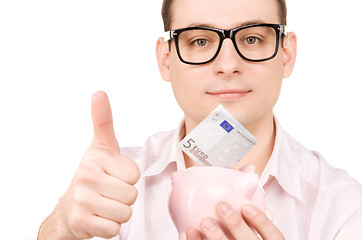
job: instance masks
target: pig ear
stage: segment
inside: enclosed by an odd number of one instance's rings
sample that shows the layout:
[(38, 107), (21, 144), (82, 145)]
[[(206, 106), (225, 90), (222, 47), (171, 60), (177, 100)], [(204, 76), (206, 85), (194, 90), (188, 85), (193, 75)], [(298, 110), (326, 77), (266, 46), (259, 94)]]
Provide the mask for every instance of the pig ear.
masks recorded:
[(254, 165), (250, 164), (246, 165), (240, 168), (239, 170), (246, 173), (255, 173), (255, 169), (256, 169)]
[(246, 173), (248, 174), (242, 174), (238, 180), (239, 180), (238, 188), (239, 188), (238, 190), (243, 193), (246, 198), (251, 199), (253, 196), (258, 185), (258, 175), (256, 174), (250, 174)]
[(172, 173), (171, 177), (172, 183), (173, 184), (177, 182), (180, 178), (182, 174), (180, 171), (175, 171), (177, 172)]
[(265, 212), (265, 213), (270, 220), (274, 219), (273, 218), (273, 212), (272, 211), (268, 206)]

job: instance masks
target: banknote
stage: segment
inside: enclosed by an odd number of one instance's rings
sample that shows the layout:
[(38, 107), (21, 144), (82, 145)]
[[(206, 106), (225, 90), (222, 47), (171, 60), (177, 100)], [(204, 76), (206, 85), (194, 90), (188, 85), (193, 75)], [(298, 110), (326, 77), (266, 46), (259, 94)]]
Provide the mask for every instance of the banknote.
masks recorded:
[(179, 147), (192, 159), (201, 165), (212, 166), (216, 166), (228, 168), (232, 168), (256, 143), (257, 139), (240, 123), (221, 105), (220, 105), (212, 112), (198, 125), (186, 136), (179, 142)]

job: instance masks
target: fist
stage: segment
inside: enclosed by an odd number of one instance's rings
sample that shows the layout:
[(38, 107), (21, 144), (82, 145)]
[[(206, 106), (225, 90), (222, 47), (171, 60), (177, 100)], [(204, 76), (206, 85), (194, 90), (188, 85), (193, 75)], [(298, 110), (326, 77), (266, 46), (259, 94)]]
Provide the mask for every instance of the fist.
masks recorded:
[(74, 239), (82, 239), (94, 237), (110, 238), (117, 235), (121, 227), (121, 224), (127, 222), (130, 218), (132, 214), (132, 210), (130, 206), (134, 203), (137, 197), (137, 190), (133, 185), (137, 182), (140, 176), (140, 171), (134, 161), (120, 154), (120, 150), (115, 135), (113, 125), (112, 113), (107, 95), (103, 92), (96, 92), (92, 98), (92, 117), (94, 129), (94, 138), (88, 150), (85, 154), (77, 170), (65, 195), (61, 198), (57, 207), (63, 224), (62, 228)]

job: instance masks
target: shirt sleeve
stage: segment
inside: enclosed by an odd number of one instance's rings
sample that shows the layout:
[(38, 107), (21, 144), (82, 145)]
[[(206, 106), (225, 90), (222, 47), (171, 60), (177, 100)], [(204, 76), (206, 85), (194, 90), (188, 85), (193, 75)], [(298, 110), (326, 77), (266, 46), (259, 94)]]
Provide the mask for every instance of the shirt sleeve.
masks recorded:
[(20, 240), (37, 240), (38, 236), (38, 233), (39, 227), (35, 229), (26, 236)]
[(335, 240), (344, 240), (359, 239), (362, 235), (362, 208), (361, 208), (353, 214), (342, 226), (336, 236)]
[[(39, 228), (35, 229), (33, 231), (23, 238), (20, 240), (37, 240), (38, 236), (38, 234)], [(114, 237), (110, 239), (107, 240), (120, 240), (120, 238), (118, 235)], [(94, 238), (89, 239), (91, 240), (104, 240), (104, 238), (94, 237)]]
[[(94, 237), (94, 238), (89, 239), (91, 240), (106, 240), (104, 238)], [(106, 239), (109, 240), (119, 240), (120, 239), (118, 235), (110, 239)]]

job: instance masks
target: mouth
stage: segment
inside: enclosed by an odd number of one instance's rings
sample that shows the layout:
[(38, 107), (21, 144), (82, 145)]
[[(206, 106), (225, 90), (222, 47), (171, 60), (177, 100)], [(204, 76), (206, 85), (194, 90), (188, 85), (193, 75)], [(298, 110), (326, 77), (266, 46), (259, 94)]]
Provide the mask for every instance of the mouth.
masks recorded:
[(212, 95), (210, 96), (216, 97), (222, 100), (236, 100), (244, 97), (253, 91), (249, 90), (245, 91), (246, 90), (242, 90), (226, 89), (228, 90), (223, 90), (207, 92), (207, 94)]

